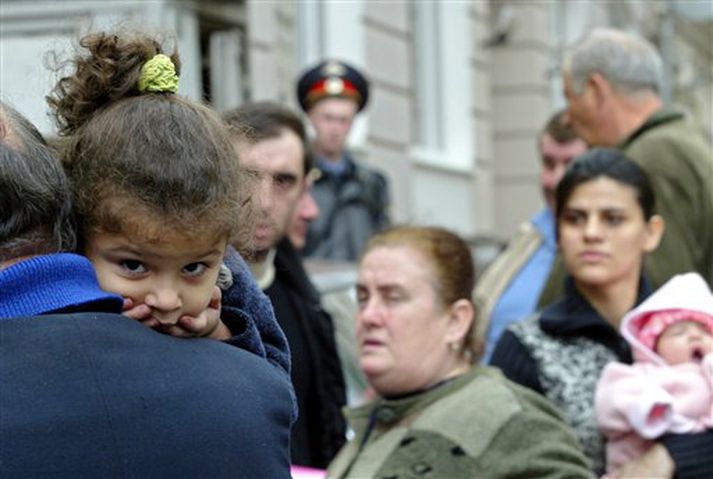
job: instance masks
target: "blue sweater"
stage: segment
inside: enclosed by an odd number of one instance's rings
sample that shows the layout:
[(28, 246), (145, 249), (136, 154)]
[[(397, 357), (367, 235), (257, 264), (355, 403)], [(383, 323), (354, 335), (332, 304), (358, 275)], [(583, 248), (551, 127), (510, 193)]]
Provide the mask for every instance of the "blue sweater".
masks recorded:
[(0, 318), (5, 318), (40, 315), (57, 312), (80, 311), (109, 312), (122, 313), (122, 297), (108, 293), (99, 288), (95, 272), (91, 262), (84, 257), (75, 254), (61, 253), (31, 257), (0, 271)]

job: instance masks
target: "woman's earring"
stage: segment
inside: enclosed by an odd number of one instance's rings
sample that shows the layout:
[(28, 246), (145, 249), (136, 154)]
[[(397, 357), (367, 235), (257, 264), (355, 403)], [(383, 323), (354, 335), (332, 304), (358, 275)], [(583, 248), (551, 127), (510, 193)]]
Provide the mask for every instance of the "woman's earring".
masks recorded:
[(458, 352), (460, 348), (457, 342), (451, 342), (447, 344), (449, 349), (450, 350), (454, 352)]

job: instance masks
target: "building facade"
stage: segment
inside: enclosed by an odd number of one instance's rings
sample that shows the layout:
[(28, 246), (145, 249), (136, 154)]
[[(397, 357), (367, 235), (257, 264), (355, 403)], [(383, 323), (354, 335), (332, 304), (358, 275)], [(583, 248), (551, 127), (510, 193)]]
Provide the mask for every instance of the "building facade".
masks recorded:
[(563, 104), (559, 67), (565, 48), (587, 29), (596, 26), (613, 26), (640, 32), (659, 46), (666, 61), (671, 98), (689, 109), (701, 131), (713, 140), (713, 0), (640, 2), (472, 0), (428, 0), (280, 1), (276, 0), (174, 1), (169, 0), (37, 1), (3, 0), (0, 4), (0, 95), (52, 136), (54, 129), (43, 100), (60, 74), (61, 62), (84, 31), (111, 28), (149, 28), (175, 41), (182, 58), (180, 93), (210, 102), (219, 112), (251, 100), (274, 100), (297, 108), (294, 82), (303, 68), (325, 57), (341, 58), (363, 69), (372, 80), (371, 102), (356, 124), (350, 141), (357, 157), (385, 172), (390, 182), (393, 196), (392, 217), (399, 223), (435, 224), (451, 228), (468, 237), (508, 238), (522, 222), (542, 206), (536, 136), (546, 118)]

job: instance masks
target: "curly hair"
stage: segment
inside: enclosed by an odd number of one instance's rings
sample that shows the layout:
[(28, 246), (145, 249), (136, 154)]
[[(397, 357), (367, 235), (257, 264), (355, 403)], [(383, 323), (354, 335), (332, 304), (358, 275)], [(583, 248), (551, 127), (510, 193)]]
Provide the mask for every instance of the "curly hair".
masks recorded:
[[(127, 34), (91, 33), (79, 41), (80, 50), (71, 62), (75, 71), (60, 80), (47, 100), (54, 113), (61, 135), (67, 139), (61, 151), (62, 160), (72, 183), (74, 201), (83, 237), (94, 231), (127, 232), (149, 222), (158, 222), (161, 227), (185, 234), (213, 232), (216, 237), (227, 236), (231, 242), (239, 244), (247, 239), (251, 218), (250, 195), (224, 124), (215, 112), (206, 107), (172, 93), (140, 93), (137, 84), (143, 64), (163, 51), (157, 40), (144, 34)], [(170, 55), (178, 71), (179, 59), (175, 52)]]

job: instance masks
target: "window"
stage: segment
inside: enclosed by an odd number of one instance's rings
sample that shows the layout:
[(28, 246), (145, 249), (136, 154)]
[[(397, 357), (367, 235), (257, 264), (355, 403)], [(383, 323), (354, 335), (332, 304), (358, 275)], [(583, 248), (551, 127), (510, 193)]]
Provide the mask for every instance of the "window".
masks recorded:
[(464, 170), (471, 170), (474, 156), (473, 118), (471, 114), (471, 86), (470, 58), (471, 42), (469, 26), (470, 17), (467, 2), (441, 2), (437, 0), (423, 0), (413, 3), (414, 46), (414, 88), (415, 146), (412, 152), (418, 160), (443, 167)]

